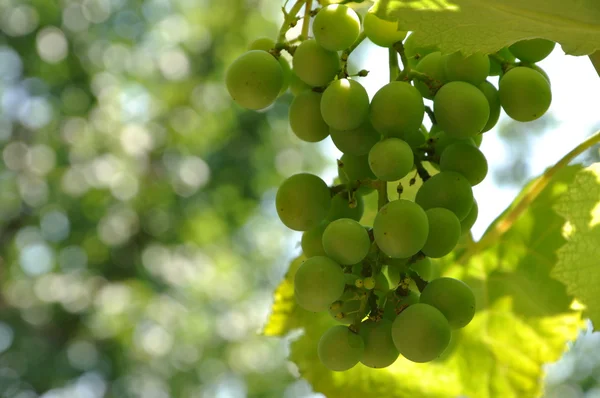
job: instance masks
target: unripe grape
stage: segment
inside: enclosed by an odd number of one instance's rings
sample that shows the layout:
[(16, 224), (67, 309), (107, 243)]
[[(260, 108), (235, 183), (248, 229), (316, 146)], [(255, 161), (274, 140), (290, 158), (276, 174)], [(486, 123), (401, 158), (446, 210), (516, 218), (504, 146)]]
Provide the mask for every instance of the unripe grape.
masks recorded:
[[(338, 174), (342, 183), (346, 183), (361, 180), (372, 180), (376, 179), (370, 168), (368, 161), (368, 155), (360, 156), (355, 156), (344, 154), (340, 160), (343, 166), (344, 167), (338, 167)], [(361, 186), (357, 192), (361, 195), (365, 195), (373, 191), (373, 188), (366, 186)]]
[(473, 138), (460, 139), (452, 137), (440, 129), (436, 129), (432, 128), (430, 134), (430, 138), (433, 139), (434, 154), (438, 159), (438, 163), (440, 157), (447, 147), (455, 143), (461, 142), (470, 145), (475, 145)]
[(441, 129), (450, 135), (456, 138), (469, 138), (481, 132), (489, 119), (490, 109), (488, 102), (484, 94), (476, 87), (468, 83), (459, 81), (455, 81), (445, 84), (436, 94), (434, 100), (434, 111), (436, 119)]
[(293, 70), (292, 70), (290, 78), (289, 88), (291, 93), (295, 96), (296, 96), (305, 91), (311, 89), (311, 86), (302, 81)]
[(302, 234), (301, 243), (302, 250), (306, 257), (308, 258), (316, 256), (327, 256), (323, 247), (322, 240), (323, 233), (328, 224), (326, 222), (322, 222), (317, 226), (310, 229), (306, 231)]
[(371, 277), (368, 277), (363, 280), (363, 287), (364, 285), (365, 289), (370, 290), (374, 289), (376, 285), (376, 281), (375, 278)]
[(401, 179), (411, 171), (414, 165), (414, 155), (410, 146), (404, 141), (398, 138), (389, 138), (375, 144), (371, 149), (369, 153), (369, 164), (372, 171), (378, 179), (385, 181), (393, 181)]
[(500, 79), (499, 86), (499, 94), (502, 107), (508, 116), (515, 120), (522, 122), (533, 121), (544, 115), (550, 106), (552, 98), (550, 85), (544, 76), (537, 71), (533, 69), (525, 67), (516, 67), (511, 69)]
[(302, 81), (311, 86), (324, 86), (334, 79), (340, 68), (340, 62), (337, 53), (323, 49), (315, 40), (311, 39), (303, 41), (296, 49), (293, 58), (293, 70)]
[(258, 50), (253, 50), (245, 53), (238, 57), (229, 67), (226, 72), (225, 80), (228, 91), (233, 100), (241, 106), (248, 109), (257, 110), (265, 108), (273, 103), (279, 94), (283, 86), (284, 79), (284, 75), (281, 67), (277, 60), (270, 54), (264, 51)]
[(451, 331), (448, 322), (442, 313), (434, 307), (426, 304), (418, 303), (410, 306), (403, 311), (397, 316), (392, 325), (392, 337), (395, 345), (399, 352), (408, 360), (419, 363), (429, 362), (440, 356), (449, 344), (451, 336)]
[(465, 177), (473, 187), (483, 181), (488, 171), (488, 165), (484, 154), (475, 146), (463, 143), (456, 143), (447, 147), (441, 156), (439, 164), (441, 171), (454, 171), (459, 173)]
[(373, 146), (380, 140), (381, 136), (373, 127), (368, 117), (358, 128), (347, 130), (338, 130), (330, 128), (330, 135), (333, 142), (338, 149), (343, 153), (356, 156), (366, 155)]
[[(498, 76), (503, 73), (502, 68), (501, 62), (494, 57), (489, 56), (490, 62), (490, 71), (489, 76)], [(508, 62), (513, 63), (515, 60), (515, 56), (509, 51), (506, 46), (497, 52), (497, 55)]]
[(476, 86), (484, 82), (490, 71), (490, 63), (488, 55), (481, 53), (476, 53), (465, 57), (461, 52), (456, 52), (446, 57), (444, 67), (448, 81), (461, 81), (470, 83)]
[(364, 200), (361, 195), (355, 195), (355, 206), (351, 208), (347, 192), (342, 192), (335, 195), (332, 199), (330, 209), (326, 217), (326, 221), (332, 221), (343, 218), (348, 218), (359, 222), (362, 217), (364, 212)]
[(341, 51), (351, 46), (357, 40), (360, 30), (360, 19), (355, 11), (345, 5), (328, 5), (320, 10), (315, 17), (312, 26), (314, 35), (316, 42), (324, 48), (330, 51)]
[(324, 92), (322, 96), (320, 107), (323, 118), (328, 125), (333, 128), (339, 130), (350, 130), (360, 127), (367, 119), (369, 112), (369, 98), (367, 93), (363, 86), (355, 80), (343, 79), (339, 79), (330, 84)]
[(473, 205), (467, 216), (462, 220), (461, 221), (461, 233), (463, 234), (468, 233), (476, 221), (478, 216), (478, 206), (476, 201), (474, 199)]
[(364, 343), (361, 337), (352, 331), (347, 327), (343, 325), (337, 325), (329, 329), (324, 333), (319, 341), (317, 349), (318, 356), (320, 360), (329, 370), (336, 371), (342, 371), (349, 370), (357, 364), (362, 356), (364, 351)]
[(445, 316), (451, 328), (456, 329), (464, 327), (473, 319), (475, 312), (475, 297), (470, 287), (458, 279), (444, 277), (433, 280), (427, 284), (420, 297), (420, 302), (431, 305), (439, 310)]
[(347, 300), (342, 303), (341, 307), (337, 310), (333, 310), (330, 308), (329, 312), (332, 317), (338, 322), (347, 325), (352, 323), (356, 319), (356, 314), (360, 307), (360, 300)]
[(546, 58), (551, 53), (555, 46), (555, 43), (549, 40), (537, 38), (535, 39), (523, 40), (515, 43), (509, 47), (510, 52), (521, 61), (529, 63), (536, 63)]
[(493, 84), (487, 81), (485, 81), (477, 87), (479, 88), (484, 95), (488, 101), (490, 112), (488, 120), (482, 132), (486, 132), (492, 129), (496, 124), (499, 118), (500, 114), (501, 107), (500, 102), (500, 98), (497, 90)]
[(420, 129), (417, 129), (417, 130), (409, 132), (405, 134), (403, 139), (412, 149), (417, 148), (422, 145), (426, 143), (428, 137), (426, 132)]
[(366, 366), (373, 368), (384, 368), (394, 363), (398, 357), (399, 353), (393, 342), (392, 335), (392, 322), (386, 319), (376, 322), (369, 320), (362, 322), (359, 333), (364, 342), (364, 351), (360, 361)]
[(473, 203), (473, 194), (471, 186), (467, 179), (459, 173), (448, 171), (442, 171), (429, 179), (421, 186), (416, 195), (415, 202), (421, 206), (425, 210), (438, 207), (445, 208), (454, 212), (458, 219), (461, 220), (465, 218), (469, 212)]
[(427, 281), (432, 279), (433, 271), (433, 265), (429, 257), (423, 257), (423, 258), (411, 264), (410, 263), (410, 268), (416, 272), (422, 279)]
[[(418, 71), (426, 74), (433, 79), (437, 80), (442, 85), (447, 82), (445, 67), (445, 58), (448, 56), (444, 56), (439, 52), (432, 52), (421, 59), (415, 69)], [(433, 99), (435, 94), (434, 90), (421, 80), (415, 80), (414, 85), (425, 98)]]
[(380, 133), (386, 136), (402, 138), (408, 133), (419, 129), (423, 120), (425, 107), (422, 96), (416, 88), (405, 82), (394, 81), (385, 85), (378, 90), (372, 99), (370, 111), (370, 119), (375, 129)]
[(378, 46), (385, 47), (391, 47), (397, 42), (401, 41), (407, 36), (407, 31), (398, 31), (398, 23), (395, 21), (389, 21), (381, 19), (374, 14), (369, 12), (366, 13), (364, 20), (364, 30), (366, 35), (369, 40)]
[(426, 211), (429, 223), (429, 232), (426, 243), (421, 250), (426, 255), (433, 258), (440, 258), (450, 253), (456, 246), (461, 235), (461, 229), (460, 222), (453, 212), (444, 208), (433, 208)]
[(405, 54), (408, 60), (409, 65), (413, 68), (417, 65), (419, 61), (427, 55), (433, 52), (440, 51), (436, 45), (424, 46), (417, 46), (415, 42), (415, 35), (410, 33), (404, 42), (404, 46)]
[(373, 226), (373, 230), (375, 241), (381, 250), (390, 257), (397, 258), (406, 258), (415, 254), (421, 250), (425, 243), (428, 235), (428, 220), (425, 211), (417, 204), (407, 200), (399, 199), (388, 203), (380, 209), (375, 218)]
[(324, 311), (328, 310), (330, 305), (340, 297), (344, 291), (345, 283), (344, 274), (340, 265), (327, 257), (321, 256), (316, 256), (308, 259), (302, 263), (296, 272), (294, 279), (294, 289), (296, 298), (299, 305), (306, 310), (316, 312)]
[[(280, 91), (280, 95), (286, 92), (290, 84), (292, 72), (289, 63), (283, 56), (279, 56), (278, 61), (282, 69), (283, 75), (283, 82), (282, 87)], [(275, 41), (270, 38), (266, 37), (262, 37), (255, 40), (249, 45), (248, 50), (260, 50), (268, 52), (275, 47)]]
[(419, 302), (419, 294), (412, 290), (409, 290), (407, 296), (400, 296), (396, 294), (389, 296), (384, 308), (383, 318), (389, 320), (393, 322), (397, 316), (397, 310), (403, 308), (410, 306)]
[(291, 103), (289, 110), (289, 119), (291, 128), (295, 135), (302, 140), (308, 142), (317, 142), (326, 138), (329, 134), (329, 127), (322, 118), (320, 107), (322, 94), (314, 92), (310, 90), (306, 90), (295, 97)]
[(331, 203), (331, 198), (330, 191), (326, 183), (317, 176), (306, 173), (301, 173), (292, 176), (285, 180), (279, 188), (276, 195), (276, 208), (280, 219), (288, 228), (299, 231), (305, 231), (317, 226), (326, 216), (329, 210)]
[(371, 243), (367, 232), (364, 227), (356, 221), (347, 218), (343, 218), (331, 222), (326, 228), (323, 234), (323, 247), (328, 257), (342, 265), (350, 265), (358, 263), (366, 257), (369, 251)]

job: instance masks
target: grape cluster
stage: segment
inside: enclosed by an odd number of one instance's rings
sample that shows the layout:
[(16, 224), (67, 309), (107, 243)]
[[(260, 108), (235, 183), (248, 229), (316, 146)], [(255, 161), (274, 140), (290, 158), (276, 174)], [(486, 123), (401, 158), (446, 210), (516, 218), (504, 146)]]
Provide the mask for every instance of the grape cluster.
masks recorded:
[[(226, 84), (232, 99), (244, 108), (265, 109), (289, 89), (295, 95), (288, 112), (291, 129), (301, 141), (318, 142), (329, 136), (343, 155), (338, 161), (339, 183), (330, 187), (316, 175), (301, 172), (286, 179), (276, 193), (276, 212), (283, 223), (292, 230), (303, 231), (301, 246), (306, 258), (293, 277), (297, 304), (308, 311), (329, 313), (340, 324), (323, 333), (318, 345), (318, 357), (327, 368), (336, 371), (348, 370), (360, 362), (371, 368), (388, 367), (401, 355), (412, 362), (429, 362), (439, 357), (448, 346), (453, 330), (467, 326), (475, 314), (475, 296), (470, 287), (460, 280), (438, 276), (431, 258), (441, 258), (453, 251), (462, 235), (469, 232), (479, 213), (472, 189), (487, 175), (487, 160), (479, 148), (483, 134), (494, 127), (502, 109), (513, 119), (524, 122), (537, 119), (548, 110), (551, 100), (550, 82), (544, 71), (534, 64), (550, 54), (555, 43), (542, 39), (524, 40), (493, 54), (442, 54), (436, 47), (417, 47), (412, 39), (393, 22), (384, 20), (369, 12), (361, 18), (349, 5), (333, 4), (311, 11), (313, 38), (301, 36), (295, 41), (259, 39), (231, 65), (226, 74)], [(369, 72), (348, 73), (348, 55), (366, 38), (378, 46), (390, 48), (392, 81), (379, 89), (371, 100), (357, 77), (365, 77)], [(387, 185), (412, 173), (423, 181), (413, 201), (402, 198), (402, 186), (398, 185), (398, 197), (390, 201)], [(377, 190), (379, 209), (371, 227), (360, 224), (364, 209), (363, 196)], [(283, 29), (300, 21), (292, 12), (286, 18)], [(488, 76), (499, 76), (499, 89), (487, 80)], [(283, 50), (293, 57), (291, 69)], [(425, 114), (431, 121), (431, 128), (424, 127)], [(403, 69), (398, 68), (397, 55), (402, 59)]]

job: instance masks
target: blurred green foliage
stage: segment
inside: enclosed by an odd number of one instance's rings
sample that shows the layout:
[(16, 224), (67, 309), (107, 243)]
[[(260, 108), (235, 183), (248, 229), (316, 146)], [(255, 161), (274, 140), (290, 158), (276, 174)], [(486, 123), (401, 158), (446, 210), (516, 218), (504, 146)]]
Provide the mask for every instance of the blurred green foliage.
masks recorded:
[(247, 112), (233, 106), (221, 81), (226, 67), (255, 37), (275, 35), (282, 16), (272, 1), (259, 0), (1, 0), (0, 5), (0, 138), (2, 160), (0, 174), (0, 397), (123, 397), (294, 397), (293, 372), (284, 358), (284, 342), (258, 335), (271, 303), (271, 293), (283, 273), (291, 234), (273, 218), (274, 187), (293, 170), (318, 171), (324, 160), (310, 146), (299, 143), (288, 130), (286, 116), (290, 93), (266, 113)]

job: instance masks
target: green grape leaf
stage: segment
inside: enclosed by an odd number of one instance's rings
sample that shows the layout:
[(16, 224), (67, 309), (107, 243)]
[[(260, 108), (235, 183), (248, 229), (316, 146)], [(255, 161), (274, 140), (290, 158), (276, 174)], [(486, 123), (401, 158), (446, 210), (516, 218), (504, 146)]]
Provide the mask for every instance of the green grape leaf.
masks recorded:
[(432, 1), (418, 0), (376, 0), (374, 6), (374, 10), (378, 16), (388, 19), (397, 19), (401, 29), (415, 31), (415, 42), (416, 46), (438, 45), (441, 51), (449, 53), (461, 50), (467, 54), (477, 52), (492, 53), (519, 40), (542, 37), (560, 43), (567, 54), (576, 55), (586, 55), (600, 49), (600, 3), (595, 0), (580, 0), (574, 3), (562, 0), (441, 0)]
[(556, 205), (556, 211), (563, 216), (568, 222), (565, 227), (568, 237), (568, 243), (558, 251), (558, 261), (551, 275), (566, 285), (569, 293), (573, 295), (586, 306), (586, 315), (590, 318), (597, 329), (600, 324), (600, 169), (600, 163), (596, 163), (578, 173), (574, 181), (567, 192)]
[[(567, 341), (575, 338), (579, 329), (583, 326), (580, 312), (571, 308), (572, 300), (563, 285), (549, 277), (556, 260), (556, 251), (566, 242), (562, 235), (563, 218), (553, 211), (553, 207), (564, 194), (580, 168), (571, 165), (558, 172), (541, 193), (498, 239), (483, 247), (474, 242), (463, 246), (441, 261), (444, 275), (463, 279), (472, 287), (477, 299), (477, 314), (467, 327), (453, 332), (452, 343), (440, 359), (427, 364), (415, 364), (401, 357), (390, 367), (383, 369), (371, 369), (359, 364), (347, 372), (330, 372), (319, 362), (317, 354), (317, 344), (322, 333), (336, 323), (327, 313), (310, 313), (297, 307), (293, 295), (293, 271), (301, 260), (296, 260), (277, 291), (272, 314), (265, 328), (265, 335), (282, 336), (301, 328), (304, 333), (292, 343), (290, 358), (298, 367), (300, 374), (310, 382), (315, 390), (329, 396), (357, 397), (374, 396), (397, 397), (455, 397), (461, 395), (480, 398), (503, 397), (535, 397), (541, 395), (542, 364), (557, 360), (564, 350)], [(495, 234), (495, 228), (505, 227), (514, 203), (490, 228), (486, 234)]]

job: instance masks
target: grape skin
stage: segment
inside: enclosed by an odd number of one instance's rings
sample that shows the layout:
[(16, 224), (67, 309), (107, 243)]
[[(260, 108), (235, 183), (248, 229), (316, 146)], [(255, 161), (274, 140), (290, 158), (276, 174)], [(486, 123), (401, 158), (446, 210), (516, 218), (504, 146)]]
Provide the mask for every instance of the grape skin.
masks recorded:
[(363, 365), (373, 368), (384, 368), (389, 366), (395, 362), (399, 355), (398, 351), (394, 344), (391, 333), (392, 327), (392, 321), (385, 319), (376, 322), (369, 320), (362, 322), (359, 333), (364, 342), (364, 351), (360, 361)]
[[(422, 279), (427, 281), (432, 279), (433, 271), (433, 265), (429, 257), (425, 257), (409, 265), (411, 266), (409, 267), (416, 272)], [(430, 232), (431, 234), (431, 229)]]
[(330, 127), (339, 130), (351, 130), (359, 127), (364, 123), (368, 116), (369, 110), (369, 98), (365, 89), (361, 84), (354, 80), (344, 79), (339, 79), (329, 85), (322, 95), (320, 107), (323, 118)]
[(374, 128), (380, 133), (385, 136), (403, 138), (407, 134), (420, 128), (425, 112), (423, 98), (416, 88), (405, 82), (394, 81), (387, 84), (380, 88), (373, 97), (370, 110), (370, 119)]
[(469, 212), (473, 203), (473, 194), (471, 186), (467, 179), (460, 174), (452, 171), (442, 171), (429, 179), (421, 186), (416, 195), (415, 202), (426, 210), (433, 208), (440, 207), (453, 211), (459, 220), (464, 219)]
[(330, 209), (326, 217), (326, 221), (334, 221), (338, 219), (345, 218), (352, 219), (359, 222), (362, 217), (364, 212), (364, 201), (361, 195), (355, 195), (356, 207), (350, 207), (347, 192), (340, 192), (332, 198)]
[(488, 120), (485, 126), (482, 131), (482, 133), (491, 130), (496, 124), (499, 119), (501, 108), (499, 95), (498, 91), (493, 84), (487, 81), (485, 81), (478, 86), (479, 89), (484, 95), (488, 101), (490, 112)]
[(449, 81), (461, 81), (470, 83), (476, 86), (482, 83), (487, 77), (490, 71), (490, 63), (488, 55), (481, 53), (476, 53), (465, 57), (461, 52), (456, 52), (445, 57), (444, 69), (446, 73), (446, 76)]
[(356, 221), (345, 218), (332, 221), (326, 228), (323, 234), (323, 247), (328, 256), (341, 265), (350, 265), (358, 263), (366, 257), (369, 251), (371, 243), (366, 229)]
[(325, 256), (327, 255), (323, 247), (322, 240), (323, 233), (328, 224), (324, 222), (317, 226), (306, 231), (302, 234), (301, 243), (301, 247), (304, 254), (308, 258), (316, 256)]
[(296, 272), (294, 279), (294, 286), (295, 296), (299, 305), (306, 310), (315, 312), (326, 311), (332, 303), (338, 299), (343, 294), (345, 286), (345, 279), (341, 266), (328, 257), (320, 256), (316, 256), (308, 259), (302, 263)]
[(318, 357), (325, 367), (333, 371), (342, 371), (349, 370), (357, 364), (362, 356), (364, 351), (364, 343), (361, 337), (352, 331), (347, 327), (343, 325), (337, 325), (327, 330), (320, 338), (317, 348)]
[(366, 13), (364, 20), (364, 31), (368, 39), (376, 45), (383, 47), (391, 47), (397, 42), (401, 41), (407, 36), (407, 31), (398, 31), (398, 23), (394, 21), (389, 21), (381, 19), (374, 14), (369, 12)]
[(325, 182), (317, 176), (306, 173), (301, 173), (292, 176), (285, 180), (278, 189), (276, 196), (276, 208), (280, 219), (288, 228), (298, 231), (306, 231), (318, 225), (326, 216), (329, 210), (331, 203), (331, 197), (329, 188)]
[(270, 54), (264, 51), (258, 50), (251, 50), (239, 56), (229, 67), (226, 72), (225, 80), (228, 91), (233, 100), (239, 105), (250, 110), (257, 110), (265, 108), (272, 104), (278, 96), (283, 86), (284, 80), (283, 70), (277, 60)]
[(351, 46), (358, 37), (360, 30), (360, 20), (357, 14), (353, 9), (343, 5), (328, 5), (320, 10), (315, 17), (313, 21), (313, 32), (315, 39), (319, 45), (330, 51), (341, 51)]
[(434, 125), (431, 130), (430, 134), (430, 138), (434, 140), (433, 144), (435, 156), (439, 159), (447, 147), (453, 144), (458, 142), (462, 142), (471, 145), (475, 145), (474, 138), (458, 139), (451, 136), (446, 133), (438, 128), (433, 128), (438, 125)]
[(405, 54), (408, 60), (409, 65), (413, 68), (417, 65), (419, 61), (427, 55), (433, 52), (439, 51), (439, 49), (436, 45), (428, 46), (424, 47), (424, 46), (419, 47), (415, 45), (415, 35), (410, 33), (404, 42), (404, 46)]
[(429, 232), (426, 243), (421, 250), (424, 254), (432, 258), (440, 258), (450, 253), (456, 246), (461, 235), (461, 229), (460, 222), (453, 212), (444, 208), (433, 208), (426, 211), (429, 223)]
[(454, 171), (463, 175), (473, 187), (483, 181), (488, 171), (488, 164), (484, 154), (475, 146), (459, 142), (448, 146), (441, 156), (439, 164), (441, 171)]
[(431, 361), (440, 356), (448, 346), (451, 336), (451, 331), (448, 322), (442, 313), (435, 308), (429, 305), (421, 303), (417, 303), (410, 306), (403, 311), (397, 316), (392, 325), (392, 337), (395, 345), (400, 353), (407, 359), (413, 362), (422, 363)]
[(555, 46), (555, 43), (549, 40), (537, 38), (535, 39), (523, 40), (515, 43), (509, 47), (509, 50), (515, 57), (524, 62), (531, 63), (536, 63), (546, 58), (551, 53)]
[(343, 153), (356, 156), (366, 155), (369, 151), (380, 139), (380, 135), (372, 126), (370, 120), (366, 119), (358, 128), (347, 130), (337, 130), (330, 127), (330, 136), (335, 146)]
[(434, 113), (440, 128), (448, 134), (456, 138), (469, 138), (481, 132), (489, 121), (490, 109), (488, 101), (483, 93), (477, 87), (465, 82), (455, 81), (446, 84), (437, 92), (434, 101)]
[[(415, 69), (420, 72), (427, 74), (428, 76), (442, 84), (446, 83), (448, 79), (446, 75), (445, 66), (445, 58), (448, 56), (444, 56), (439, 52), (432, 52), (421, 59)], [(420, 80), (415, 80), (414, 86), (419, 90), (423, 97), (430, 99), (434, 99), (435, 92), (422, 81)]]
[(478, 205), (476, 201), (474, 199), (473, 204), (473, 205), (467, 216), (462, 220), (461, 221), (461, 228), (462, 234), (468, 233), (469, 232), (476, 221), (478, 216)]
[(438, 309), (446, 318), (451, 328), (456, 329), (464, 327), (473, 319), (475, 312), (475, 297), (471, 288), (462, 281), (453, 278), (443, 277), (429, 282), (421, 294), (419, 302), (428, 304)]
[(552, 98), (550, 84), (542, 74), (533, 69), (525, 67), (516, 67), (511, 69), (500, 79), (499, 86), (499, 90), (500, 102), (507, 115), (513, 119), (522, 122), (526, 122), (535, 120), (544, 115), (550, 106)]
[[(280, 95), (286, 92), (290, 84), (292, 73), (288, 60), (281, 55), (277, 59), (282, 69), (283, 73), (283, 82), (282, 87), (280, 91)], [(249, 45), (248, 50), (260, 50), (268, 52), (275, 47), (275, 42), (270, 38), (266, 37), (262, 37), (255, 40)]]
[(378, 179), (385, 181), (393, 181), (401, 179), (411, 171), (414, 165), (414, 155), (410, 146), (403, 140), (396, 138), (389, 138), (375, 144), (369, 152), (369, 164), (372, 171)]
[(340, 68), (340, 62), (337, 53), (322, 48), (314, 39), (303, 41), (296, 49), (293, 58), (293, 70), (300, 79), (305, 83), (313, 87), (320, 86), (324, 86), (334, 79)]
[(329, 313), (338, 323), (349, 325), (355, 320), (357, 311), (359, 310), (361, 304), (360, 300), (348, 300), (342, 302), (341, 307), (337, 310), (329, 309)]
[(325, 122), (321, 114), (320, 106), (322, 94), (307, 90), (297, 95), (291, 103), (289, 110), (289, 120), (291, 128), (295, 135), (302, 140), (308, 142), (319, 142), (326, 138), (329, 134), (329, 127)]
[(398, 199), (387, 204), (380, 209), (375, 218), (373, 226), (373, 230), (375, 241), (379, 247), (384, 253), (393, 258), (407, 258), (415, 254), (421, 250), (425, 243), (429, 232), (428, 227), (428, 220), (425, 212), (417, 203), (402, 199)]
[[(370, 168), (368, 161), (368, 155), (360, 156), (353, 156), (345, 153), (340, 160), (343, 166), (344, 167), (338, 167), (338, 174), (341, 182), (344, 183), (352, 182), (360, 180), (372, 180), (376, 179)], [(374, 189), (368, 186), (362, 185), (357, 191), (358, 194), (365, 195), (373, 191)]]

